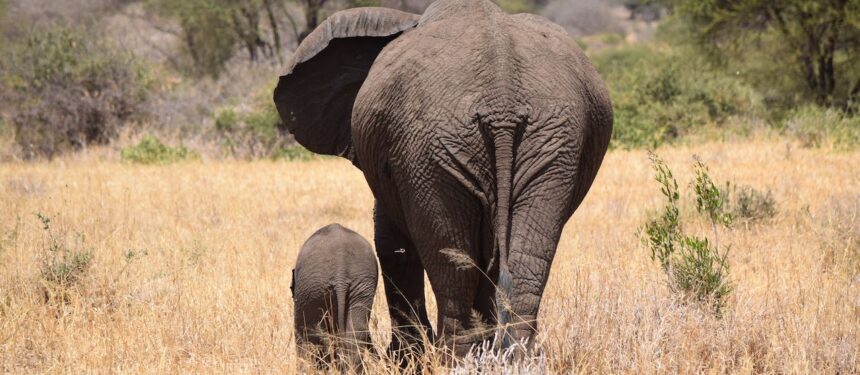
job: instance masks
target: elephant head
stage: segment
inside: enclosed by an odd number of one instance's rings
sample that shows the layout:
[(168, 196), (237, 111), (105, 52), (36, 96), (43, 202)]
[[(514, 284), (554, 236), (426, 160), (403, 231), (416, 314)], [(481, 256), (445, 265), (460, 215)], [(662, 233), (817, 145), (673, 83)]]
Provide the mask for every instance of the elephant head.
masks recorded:
[(392, 342), (392, 350), (416, 342), (415, 336), (433, 335), (424, 306), (422, 270), (426, 271), (439, 305), (437, 327), (439, 342), (454, 346), (459, 354), (487, 334), (476, 334), (473, 315), (477, 311), (485, 322), (505, 327), (504, 345), (531, 337), (537, 329), (536, 317), (562, 229), (591, 186), (607, 148), (612, 128), (612, 108), (603, 82), (574, 40), (560, 27), (543, 18), (528, 14), (507, 15), (489, 0), (437, 0), (420, 16), (379, 8), (360, 8), (333, 14), (301, 44), (291, 61), (289, 72), (282, 77), (274, 96), (280, 114), (298, 142), (314, 152), (347, 157), (362, 170), (376, 199), (376, 249), (382, 269), (393, 327), (402, 327)]

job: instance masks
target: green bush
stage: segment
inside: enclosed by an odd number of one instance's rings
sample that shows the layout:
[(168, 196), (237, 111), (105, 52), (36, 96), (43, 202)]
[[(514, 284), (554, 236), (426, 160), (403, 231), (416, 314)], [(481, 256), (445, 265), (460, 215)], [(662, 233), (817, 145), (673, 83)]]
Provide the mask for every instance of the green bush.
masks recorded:
[[(160, 15), (173, 19), (181, 28), (181, 39), (183, 43), (185, 59), (179, 59), (178, 67), (188, 72), (199, 76), (206, 75), (216, 78), (227, 69), (227, 64), (243, 48), (252, 62), (265, 58), (281, 60), (282, 36), (301, 32), (290, 13), (288, 2), (301, 3), (287, 0), (146, 0), (144, 3), (146, 8)], [(322, 8), (327, 0), (313, 0), (301, 5)], [(308, 28), (317, 25), (303, 25)], [(346, 6), (355, 1), (348, 1)]]
[(777, 206), (775, 198), (770, 190), (763, 192), (749, 186), (743, 186), (734, 190), (735, 200), (734, 198), (732, 211), (737, 217), (752, 222), (769, 219), (775, 216), (777, 212)]
[(701, 161), (697, 159), (695, 165), (695, 176), (694, 188), (696, 199), (696, 208), (698, 213), (706, 215), (713, 224), (720, 224), (729, 227), (733, 220), (733, 216), (728, 207), (728, 189), (724, 190), (720, 190), (713, 181), (706, 166)]
[(15, 140), (22, 149), (24, 158), (49, 157), (66, 151), (79, 149), (91, 144), (106, 144), (117, 136), (121, 128), (129, 122), (146, 116), (145, 104), (149, 82), (146, 70), (131, 55), (119, 52), (92, 35), (70, 28), (54, 28), (31, 33), (26, 40), (5, 46), (0, 62), (0, 87), (6, 94), (0, 94), (0, 111), (6, 108), (7, 119), (13, 127)]
[(236, 127), (238, 123), (239, 119), (237, 113), (232, 109), (226, 109), (219, 112), (218, 113), (215, 118), (215, 126), (217, 131), (222, 132), (228, 132), (233, 131)]
[[(685, 234), (682, 229), (679, 218), (680, 195), (677, 181), (664, 161), (652, 153), (651, 160), (666, 203), (658, 216), (648, 221), (641, 230), (642, 240), (649, 248), (652, 260), (657, 261), (668, 277), (671, 289), (689, 299), (709, 306), (717, 317), (721, 317), (726, 300), (732, 289), (728, 280), (729, 266), (727, 262), (728, 247), (722, 250), (718, 243), (712, 243), (709, 239)], [(717, 224), (726, 224), (732, 220), (724, 211), (724, 195), (716, 188), (703, 164), (696, 162), (696, 206), (700, 213), (707, 214), (714, 227), (714, 236), (718, 235)]]
[(701, 50), (706, 52), (728, 65), (739, 67), (758, 65), (756, 69), (737, 69), (751, 79), (763, 83), (762, 88), (771, 86), (771, 82), (758, 80), (757, 76), (782, 76), (776, 82), (787, 80), (801, 83), (799, 90), (781, 91), (783, 95), (797, 96), (795, 101), (843, 107), (846, 102), (855, 101), (860, 93), (860, 81), (856, 80), (860, 53), (860, 1), (793, 0), (789, 1), (757, 0), (657, 0), (670, 6), (677, 20), (685, 24), (689, 40)]
[(47, 239), (47, 246), (41, 255), (40, 280), (43, 291), (45, 302), (55, 302), (68, 303), (70, 296), (70, 289), (74, 287), (86, 273), (91, 266), (93, 257), (92, 249), (84, 245), (84, 241), (82, 235), (77, 235), (72, 246), (65, 235), (58, 234), (51, 228), (51, 219), (38, 212), (37, 217), (41, 223)]
[(276, 150), (272, 156), (272, 158), (276, 160), (299, 161), (307, 161), (312, 160), (318, 157), (318, 155), (311, 152), (300, 145), (294, 145), (292, 146), (287, 146)]
[(715, 69), (710, 69), (702, 57), (682, 48), (672, 48), (662, 45), (623, 45), (616, 48), (609, 48), (593, 55), (592, 60), (609, 87), (615, 114), (612, 145), (616, 147), (630, 148), (641, 147), (655, 147), (707, 126), (721, 126), (729, 117), (754, 115), (758, 110), (759, 104), (754, 92), (737, 78)]
[(495, 3), (504, 11), (511, 14), (520, 13), (526, 13), (535, 11), (535, 7), (533, 3), (527, 0), (494, 0)]
[(145, 136), (137, 145), (126, 147), (121, 152), (121, 157), (123, 161), (140, 164), (167, 164), (180, 161), (199, 158), (199, 155), (183, 146), (171, 147), (161, 142), (158, 138), (151, 136)]
[(271, 99), (271, 93), (275, 88), (271, 85), (265, 85), (256, 91), (249, 104), (223, 109), (215, 115), (214, 122), (216, 131), (223, 140), (231, 155), (238, 157), (252, 158), (267, 157), (292, 159), (296, 152), (290, 149), (293, 143), (281, 121), (280, 117)]
[(851, 115), (837, 109), (829, 109), (813, 105), (808, 105), (797, 108), (789, 114), (784, 124), (785, 131), (796, 138), (806, 147), (832, 147), (836, 149), (847, 150), (854, 149), (860, 146), (860, 115)]
[(180, 67), (193, 74), (217, 76), (224, 70), (226, 64), (236, 53), (236, 46), (239, 41), (239, 35), (234, 29), (234, 12), (237, 5), (225, 0), (186, 0), (182, 1), (160, 0), (149, 0), (146, 4), (149, 8), (162, 15), (176, 19), (183, 30), (184, 53), (191, 59)]

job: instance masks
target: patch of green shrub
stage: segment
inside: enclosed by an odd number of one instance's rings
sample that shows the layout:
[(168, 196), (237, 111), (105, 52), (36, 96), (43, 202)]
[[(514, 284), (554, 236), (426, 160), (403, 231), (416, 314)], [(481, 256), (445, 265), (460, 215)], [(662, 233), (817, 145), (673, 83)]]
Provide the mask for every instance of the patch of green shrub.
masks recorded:
[(244, 120), (249, 130), (256, 135), (263, 142), (267, 144), (274, 144), (278, 142), (281, 135), (280, 127), (281, 120), (279, 114), (273, 104), (269, 103), (268, 104), (255, 106), (254, 110), (246, 115)]
[[(708, 305), (716, 316), (720, 317), (732, 288), (728, 279), (729, 267), (727, 260), (728, 247), (722, 249), (718, 243), (711, 242), (708, 238), (685, 234), (679, 220), (679, 209), (680, 195), (677, 181), (664, 161), (652, 153), (650, 157), (657, 179), (661, 186), (661, 192), (666, 199), (666, 203), (658, 216), (648, 221), (641, 230), (642, 240), (649, 248), (652, 260), (657, 261), (668, 277), (671, 289), (679, 293), (689, 300)], [(732, 219), (723, 211), (724, 203), (724, 195), (716, 188), (703, 164), (697, 161), (696, 200), (696, 208), (709, 217), (714, 227), (714, 236), (718, 235), (717, 224), (725, 224)]]
[(518, 13), (527, 13), (535, 11), (535, 7), (533, 3), (527, 0), (493, 0), (501, 9), (507, 13), (513, 14)]
[(829, 109), (813, 105), (807, 105), (798, 108), (790, 113), (785, 122), (784, 127), (786, 132), (796, 138), (806, 147), (831, 147), (841, 150), (851, 150), (860, 146), (860, 116), (846, 113), (837, 109)]
[(215, 126), (217, 131), (222, 132), (229, 132), (235, 129), (239, 121), (237, 113), (232, 109), (225, 109), (219, 112), (218, 112), (215, 118)]
[(145, 103), (150, 82), (146, 69), (130, 54), (118, 51), (94, 35), (71, 28), (56, 27), (51, 29), (33, 31), (24, 41), (15, 41), (6, 46), (0, 59), (0, 87), (6, 95), (0, 95), (0, 110), (6, 109), (7, 118), (14, 130), (15, 141), (22, 149), (24, 158), (51, 157), (62, 152), (79, 149), (91, 144), (105, 144), (115, 138), (127, 123), (145, 117)]
[(612, 146), (625, 148), (656, 147), (707, 126), (722, 126), (730, 117), (751, 115), (759, 111), (759, 103), (754, 91), (732, 75), (708, 67), (708, 63), (701, 57), (683, 48), (672, 48), (661, 45), (622, 45), (616, 48), (608, 48), (593, 55), (592, 60), (609, 87), (615, 113)]
[(147, 135), (138, 144), (124, 148), (121, 152), (121, 157), (123, 161), (140, 164), (167, 164), (180, 161), (199, 158), (198, 154), (181, 145), (176, 147), (169, 146), (161, 142), (158, 138)]
[(319, 157), (318, 155), (313, 153), (300, 145), (294, 145), (281, 148), (275, 151), (272, 157), (275, 160), (300, 161), (309, 161)]
[(733, 190), (734, 197), (732, 211), (737, 217), (750, 222), (760, 221), (772, 218), (777, 214), (777, 204), (770, 189), (764, 192), (749, 186), (742, 186)]
[(271, 93), (274, 89), (274, 85), (263, 85), (256, 93), (248, 104), (231, 108), (225, 108), (216, 114), (214, 121), (217, 134), (223, 139), (225, 145), (233, 156), (244, 158), (258, 158), (262, 157), (279, 158), (295, 154), (293, 151), (288, 150), (292, 142), (271, 99)]
[(728, 208), (728, 190), (722, 190), (718, 188), (711, 178), (707, 167), (697, 158), (695, 165), (695, 176), (694, 188), (696, 199), (696, 208), (698, 213), (706, 215), (714, 225), (719, 224), (729, 227), (732, 223), (734, 217)]
[(41, 223), (47, 239), (47, 246), (41, 255), (40, 280), (43, 290), (45, 302), (53, 302), (68, 303), (70, 296), (70, 291), (83, 277), (89, 269), (92, 263), (93, 255), (92, 249), (85, 246), (82, 235), (77, 235), (73, 245), (69, 244), (66, 236), (57, 234), (52, 228), (51, 219), (38, 212), (37, 217)]

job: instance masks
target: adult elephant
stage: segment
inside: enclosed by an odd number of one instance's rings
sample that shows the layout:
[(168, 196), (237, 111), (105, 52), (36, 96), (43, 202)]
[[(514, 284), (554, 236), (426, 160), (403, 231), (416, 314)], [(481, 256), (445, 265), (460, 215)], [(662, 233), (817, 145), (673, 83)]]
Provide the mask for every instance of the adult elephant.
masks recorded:
[[(333, 14), (304, 40), (294, 54), (287, 74), (282, 76), (273, 96), (280, 115), (299, 143), (315, 153), (345, 156), (361, 169), (376, 199), (375, 221), (376, 243), (392, 325), (398, 328), (390, 345), (393, 350), (421, 339), (422, 333), (434, 338), (425, 309), (422, 271), (426, 271), (438, 304), (437, 338), (460, 353), (485, 336), (462, 335), (476, 326), (473, 311), (486, 323), (504, 326), (505, 346), (513, 340), (531, 339), (537, 330), (536, 317), (562, 229), (591, 186), (606, 151), (612, 129), (612, 108), (603, 82), (574, 40), (560, 27), (543, 18), (528, 14), (507, 15), (489, 0), (437, 0), (420, 16), (382, 8), (357, 8)], [(463, 268), (464, 254), (474, 266)]]

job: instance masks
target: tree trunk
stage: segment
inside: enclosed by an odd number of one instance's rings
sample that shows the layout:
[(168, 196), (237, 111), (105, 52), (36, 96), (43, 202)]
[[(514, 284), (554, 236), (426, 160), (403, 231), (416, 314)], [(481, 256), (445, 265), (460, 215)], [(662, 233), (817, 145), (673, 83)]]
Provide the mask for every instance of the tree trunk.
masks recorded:
[(281, 61), (281, 40), (279, 31), (271, 0), (264, 0), (263, 3), (267, 14), (271, 29), (272, 35), (272, 54), (276, 55), (279, 61)]
[(322, 7), (324, 0), (307, 0), (305, 7), (305, 15), (306, 23), (304, 29), (299, 36), (299, 43), (306, 37), (318, 26), (319, 22), (319, 12)]

